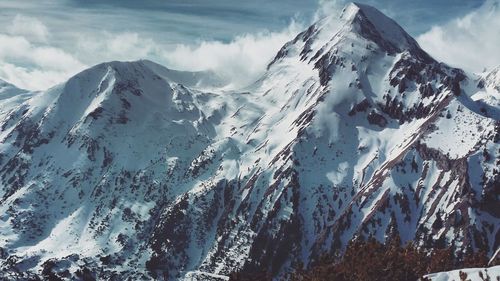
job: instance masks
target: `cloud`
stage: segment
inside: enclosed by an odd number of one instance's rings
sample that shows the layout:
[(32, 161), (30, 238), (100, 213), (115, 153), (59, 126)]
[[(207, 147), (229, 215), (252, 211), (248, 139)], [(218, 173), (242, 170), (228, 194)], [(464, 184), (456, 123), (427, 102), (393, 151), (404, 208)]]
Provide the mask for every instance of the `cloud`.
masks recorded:
[(126, 32), (114, 34), (106, 31), (92, 34), (80, 35), (76, 40), (75, 53), (84, 60), (88, 60), (90, 64), (98, 63), (103, 61), (116, 60), (135, 60), (156, 57), (161, 51), (161, 46), (152, 39), (141, 36), (137, 33), (133, 32)]
[(6, 27), (8, 34), (25, 37), (35, 41), (42, 42), (46, 42), (49, 36), (49, 32), (47, 27), (40, 21), (38, 19), (24, 16), (19, 14), (14, 17), (12, 22)]
[(247, 34), (238, 36), (231, 41), (226, 43), (219, 41), (205, 41), (195, 45), (186, 45), (182, 44), (178, 45), (172, 50), (164, 51), (161, 56), (167, 66), (182, 70), (213, 70), (219, 75), (232, 82), (232, 87), (241, 87), (255, 81), (265, 70), (267, 65), (286, 42), (292, 39), (303, 29), (302, 25), (293, 21), (288, 27), (281, 31), (277, 32), (262, 32), (255, 34)]
[(73, 53), (87, 64), (94, 64), (111, 60), (127, 60), (150, 59), (173, 69), (191, 71), (211, 70), (232, 83), (231, 87), (242, 87), (255, 81), (265, 70), (267, 65), (274, 57), (282, 46), (288, 41), (292, 39), (305, 27), (293, 20), (287, 27), (279, 31), (263, 31), (253, 34), (249, 33), (238, 36), (228, 42), (217, 40), (207, 40), (191, 44), (185, 44), (163, 45), (155, 40), (134, 32), (112, 33), (105, 31), (92, 34), (80, 35), (76, 40), (76, 46)]
[(349, 1), (343, 0), (319, 0), (318, 4), (318, 8), (314, 14), (313, 18), (313, 22), (315, 22), (325, 17), (330, 16), (337, 17), (340, 15), (343, 8), (346, 4)]
[(64, 81), (66, 77), (71, 76), (64, 72), (52, 70), (45, 70), (29, 67), (20, 67), (10, 63), (0, 62), (0, 76), (9, 82), (21, 88), (31, 90), (37, 90), (46, 89), (52, 86)]
[(500, 53), (499, 49), (500, 43), (500, 0), (488, 1), (478, 9), (460, 18), (458, 18), (440, 26), (434, 26), (427, 32), (419, 36), (417, 40), (423, 49), (427, 51), (438, 60), (445, 62), (453, 66), (462, 68), (468, 71), (475, 72), (479, 72), (486, 68), (491, 68), (500, 65)]
[(32, 90), (36, 90), (45, 89), (63, 81), (70, 76), (85, 68), (85, 65), (68, 53), (60, 49), (42, 44), (31, 43), (26, 37), (9, 35), (0, 33), (0, 73), (0, 77), (20, 87)]
[[(43, 23), (35, 19), (17, 15), (12, 21), (5, 33), (0, 33), (0, 77), (18, 86), (32, 90), (42, 90), (65, 81), (71, 76), (89, 66), (106, 61), (116, 60), (129, 61), (141, 59), (150, 59), (173, 69), (193, 71), (204, 70), (212, 70), (222, 77), (231, 82), (232, 87), (242, 87), (256, 80), (265, 70), (267, 65), (285, 43), (293, 38), (303, 29), (303, 25), (293, 21), (284, 29), (277, 31), (263, 31), (253, 34), (249, 33), (238, 36), (227, 42), (216, 40), (208, 40), (190, 44), (178, 44), (166, 45), (137, 32), (126, 32), (114, 33), (107, 31), (83, 32), (73, 32), (67, 35), (68, 40), (59, 45), (57, 40), (44, 41), (52, 37), (47, 28), (41, 28)], [(38, 27), (29, 32), (29, 26)]]

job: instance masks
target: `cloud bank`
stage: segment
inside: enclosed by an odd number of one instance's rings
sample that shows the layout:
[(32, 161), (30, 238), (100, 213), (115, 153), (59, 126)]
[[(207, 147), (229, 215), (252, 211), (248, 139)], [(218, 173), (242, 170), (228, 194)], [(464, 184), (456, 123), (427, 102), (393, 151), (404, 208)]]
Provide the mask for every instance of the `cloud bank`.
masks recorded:
[(237, 37), (230, 42), (226, 43), (218, 41), (205, 41), (195, 45), (177, 45), (173, 50), (163, 52), (162, 57), (168, 66), (174, 68), (182, 70), (212, 70), (232, 83), (234, 87), (241, 87), (255, 81), (265, 70), (267, 65), (274, 57), (282, 46), (287, 42), (293, 38), (303, 29), (303, 25), (292, 22), (288, 27), (279, 32), (261, 32), (257, 34), (248, 34)]
[(12, 35), (22, 36), (28, 38), (32, 39), (39, 42), (46, 42), (49, 34), (48, 29), (43, 23), (38, 20), (34, 18), (27, 17), (20, 15), (16, 15), (11, 24), (7, 26), (7, 32)]
[(162, 45), (155, 40), (141, 35), (135, 32), (112, 33), (107, 31), (100, 31), (93, 33), (74, 34), (73, 44), (64, 46), (68, 51), (59, 46), (50, 46), (51, 32), (40, 20), (21, 15), (16, 15), (3, 33), (0, 32), (0, 78), (23, 88), (31, 90), (43, 90), (62, 82), (89, 66), (106, 61), (118, 60), (129, 61), (144, 59), (150, 59), (173, 69), (194, 71), (205, 70), (212, 70), (222, 77), (231, 82), (232, 87), (242, 87), (256, 80), (281, 47), (305, 27), (293, 21), (285, 28), (279, 31), (262, 31), (255, 34), (246, 34), (238, 36), (229, 42), (215, 41), (202, 41), (192, 44)]
[(417, 37), (417, 40), (422, 48), (428, 52), (437, 59), (456, 67), (459, 67), (471, 72), (480, 72), (485, 68), (490, 69), (500, 65), (500, 0), (496, 0), (487, 2), (478, 9), (462, 17), (458, 18), (440, 26), (434, 26), (427, 32)]
[(31, 90), (45, 89), (63, 81), (67, 77), (81, 70), (86, 66), (66, 51), (53, 47), (41, 42), (46, 40), (48, 36), (48, 32), (46, 28), (42, 23), (35, 20), (31, 20), (26, 21), (26, 18), (21, 18), (24, 23), (20, 23), (20, 17), (15, 17), (12, 24), (8, 29), (9, 34), (4, 34), (0, 33), (0, 78), (12, 83), (19, 87)]

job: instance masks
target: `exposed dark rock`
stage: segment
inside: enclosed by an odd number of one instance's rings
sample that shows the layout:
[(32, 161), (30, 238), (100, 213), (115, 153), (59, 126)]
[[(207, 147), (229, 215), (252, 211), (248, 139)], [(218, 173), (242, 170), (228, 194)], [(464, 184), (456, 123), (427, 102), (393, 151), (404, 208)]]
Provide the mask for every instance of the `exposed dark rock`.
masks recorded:
[(364, 100), (354, 106), (353, 107), (349, 112), (349, 115), (352, 116), (356, 114), (356, 112), (366, 112), (367, 109), (372, 107), (371, 106), (371, 105), (367, 99), (364, 99)]
[(372, 111), (368, 114), (367, 118), (369, 123), (372, 124), (377, 125), (382, 128), (386, 127), (388, 122), (386, 118), (380, 114), (374, 111)]

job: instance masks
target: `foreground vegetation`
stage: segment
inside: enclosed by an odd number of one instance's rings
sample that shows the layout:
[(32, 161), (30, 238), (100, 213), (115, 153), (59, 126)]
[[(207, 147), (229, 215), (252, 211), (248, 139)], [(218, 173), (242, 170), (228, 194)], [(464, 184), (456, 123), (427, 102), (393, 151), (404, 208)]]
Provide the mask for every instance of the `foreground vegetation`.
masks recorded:
[[(488, 259), (485, 253), (481, 251), (475, 253), (471, 252), (461, 256), (455, 255), (452, 248), (435, 249), (431, 251), (419, 249), (412, 244), (401, 246), (399, 239), (394, 239), (392, 243), (383, 244), (373, 239), (352, 241), (340, 259), (334, 255), (325, 255), (313, 264), (310, 268), (305, 269), (300, 264), (295, 271), (282, 279), (296, 281), (321, 281), (325, 280), (340, 281), (357, 281), (416, 280), (429, 273), (452, 270), (461, 268), (482, 267), (488, 266)], [(232, 273), (229, 280), (236, 281), (271, 280), (270, 274), (266, 272), (248, 272), (243, 271)]]

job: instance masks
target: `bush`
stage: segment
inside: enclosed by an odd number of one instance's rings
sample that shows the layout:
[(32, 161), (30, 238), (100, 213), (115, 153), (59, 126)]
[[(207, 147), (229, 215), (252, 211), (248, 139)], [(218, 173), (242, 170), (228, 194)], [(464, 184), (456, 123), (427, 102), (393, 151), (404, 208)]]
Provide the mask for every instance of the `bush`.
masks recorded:
[[(397, 280), (406, 281), (417, 280), (426, 274), (466, 267), (486, 267), (488, 260), (484, 252), (470, 253), (461, 258), (456, 258), (451, 248), (438, 249), (430, 251), (419, 249), (411, 243), (401, 247), (397, 236), (391, 243), (383, 244), (372, 238), (365, 240), (357, 240), (349, 243), (343, 256), (336, 258), (332, 255), (324, 255), (317, 262), (307, 269), (298, 266), (294, 272), (284, 278), (285, 280), (300, 281), (321, 281), (325, 280), (342, 281), (374, 281)], [(264, 272), (257, 273), (250, 272), (239, 272), (231, 274), (230, 281), (272, 280), (269, 274)]]

